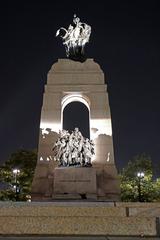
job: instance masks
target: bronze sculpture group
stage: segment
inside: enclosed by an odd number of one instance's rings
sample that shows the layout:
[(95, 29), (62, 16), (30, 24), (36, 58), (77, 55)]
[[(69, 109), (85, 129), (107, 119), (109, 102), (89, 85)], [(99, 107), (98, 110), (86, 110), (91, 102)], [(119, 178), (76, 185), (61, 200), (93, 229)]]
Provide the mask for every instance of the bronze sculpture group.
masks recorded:
[(66, 130), (64, 130), (60, 131), (60, 136), (56, 142), (53, 148), (54, 156), (54, 160), (58, 161), (60, 166), (66, 167), (67, 166), (78, 166), (87, 167), (92, 166), (91, 161), (91, 159), (94, 154), (94, 146), (93, 141), (88, 139), (89, 138), (84, 138), (78, 128), (75, 128), (73, 132), (71, 134)]

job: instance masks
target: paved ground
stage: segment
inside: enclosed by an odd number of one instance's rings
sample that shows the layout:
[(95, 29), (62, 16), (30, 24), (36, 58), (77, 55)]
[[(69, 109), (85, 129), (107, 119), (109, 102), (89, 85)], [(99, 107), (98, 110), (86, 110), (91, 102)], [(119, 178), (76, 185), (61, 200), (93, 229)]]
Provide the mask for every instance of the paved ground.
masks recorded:
[(6, 237), (0, 236), (0, 240), (160, 240), (160, 237), (154, 237), (156, 238), (152, 237), (113, 237), (97, 236), (91, 236), (85, 237), (87, 236), (82, 237), (84, 236), (75, 237), (71, 236), (65, 237), (66, 236), (62, 237), (28, 237), (30, 236), (26, 237)]

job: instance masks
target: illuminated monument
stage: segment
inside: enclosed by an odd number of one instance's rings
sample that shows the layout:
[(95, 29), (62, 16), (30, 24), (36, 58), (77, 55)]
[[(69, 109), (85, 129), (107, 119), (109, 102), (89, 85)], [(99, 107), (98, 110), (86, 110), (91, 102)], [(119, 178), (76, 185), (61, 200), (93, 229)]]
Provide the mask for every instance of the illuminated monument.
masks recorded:
[[(68, 30), (61, 28), (57, 31), (56, 35), (61, 36), (66, 50), (67, 59), (59, 59), (57, 63), (53, 64), (50, 71), (49, 71), (43, 99), (43, 104), (41, 113), (38, 158), (32, 188), (32, 200), (72, 199), (86, 199), (109, 200), (118, 200), (120, 194), (118, 177), (114, 159), (111, 119), (107, 90), (104, 78), (104, 74), (99, 65), (92, 59), (86, 59), (84, 51), (85, 44), (89, 41), (91, 31), (91, 27), (85, 23), (81, 23), (79, 18), (74, 15), (73, 24), (69, 26)], [(94, 148), (95, 154), (91, 160), (91, 166), (76, 166), (58, 166), (58, 162), (54, 160), (56, 155), (52, 149), (59, 138), (60, 132), (63, 128), (63, 113), (66, 106), (73, 102), (79, 102), (83, 104), (87, 107), (89, 113), (90, 141), (94, 143)], [(71, 157), (73, 155), (69, 149)]]
[[(116, 202), (119, 198), (119, 184), (114, 159), (112, 138), (111, 119), (106, 86), (104, 80), (104, 75), (99, 65), (91, 59), (85, 59), (83, 43), (89, 40), (90, 27), (87, 26), (75, 17), (73, 26), (69, 26), (69, 31), (61, 28), (57, 34), (62, 34), (67, 53), (68, 59), (60, 59), (52, 67), (49, 73), (45, 90), (41, 115), (41, 119), (38, 154), (38, 159), (32, 186), (32, 201), (40, 201), (38, 202), (0, 202), (0, 239), (72, 239), (106, 239), (110, 240), (131, 239), (160, 239), (160, 205), (158, 202), (150, 203), (127, 203)], [(72, 132), (63, 129), (63, 123), (66, 119), (63, 118), (65, 108), (74, 101), (78, 101), (87, 108), (89, 113), (90, 139), (84, 138), (77, 126)], [(57, 199), (63, 199), (63, 202), (58, 202)], [(83, 199), (77, 201), (73, 201), (73, 199)], [(67, 199), (72, 199), (72, 201), (67, 201)]]

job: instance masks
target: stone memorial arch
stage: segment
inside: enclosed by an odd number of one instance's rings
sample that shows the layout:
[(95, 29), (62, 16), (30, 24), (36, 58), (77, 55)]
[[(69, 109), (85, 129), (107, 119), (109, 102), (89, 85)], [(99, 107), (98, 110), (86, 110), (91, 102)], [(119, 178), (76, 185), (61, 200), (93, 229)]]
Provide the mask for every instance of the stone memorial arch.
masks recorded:
[(90, 112), (88, 108), (84, 103), (78, 101), (74, 101), (72, 102), (67, 104), (64, 109), (62, 117), (63, 115), (62, 125), (63, 129), (67, 129), (71, 132), (78, 126), (83, 136), (89, 138), (90, 140)]
[[(80, 129), (82, 133), (83, 132), (88, 131), (85, 133), (89, 138), (90, 134), (90, 102), (88, 98), (80, 93), (71, 93), (67, 95), (62, 100), (62, 113), (61, 111), (62, 127), (63, 129), (70, 128), (67, 130), (73, 130), (73, 128), (79, 126)], [(84, 121), (83, 117), (85, 117), (85, 121)], [(83, 122), (84, 122), (86, 123), (82, 125)], [(68, 124), (70, 126), (67, 126), (67, 122)], [(76, 116), (73, 115), (75, 114)], [(69, 123), (70, 120), (70, 125)], [(82, 122), (81, 124), (79, 123)], [(67, 114), (66, 112), (67, 110)]]
[(46, 83), (41, 115), (39, 144), (38, 153), (38, 158), (32, 188), (32, 199), (52, 199), (54, 195), (55, 171), (57, 164), (53, 159), (53, 151), (52, 153), (53, 146), (58, 137), (59, 132), (62, 128), (63, 124), (63, 111), (68, 104), (72, 102), (81, 102), (87, 107), (89, 114), (90, 138), (94, 141), (95, 147), (95, 155), (92, 161), (92, 168), (94, 168), (96, 172), (96, 195), (98, 199), (117, 199), (119, 195), (119, 185), (117, 177), (117, 173), (115, 165), (113, 148), (112, 135), (111, 117), (106, 84), (105, 85), (104, 74), (99, 65), (92, 59), (88, 59), (83, 63), (74, 61), (69, 59), (59, 59), (57, 63), (54, 64), (48, 74), (47, 85)]

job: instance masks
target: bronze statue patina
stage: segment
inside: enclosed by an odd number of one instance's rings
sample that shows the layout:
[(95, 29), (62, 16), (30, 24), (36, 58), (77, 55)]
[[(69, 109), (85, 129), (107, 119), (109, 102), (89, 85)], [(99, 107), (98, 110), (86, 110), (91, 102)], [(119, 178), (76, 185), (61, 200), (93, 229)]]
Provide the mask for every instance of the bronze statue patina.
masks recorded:
[(84, 50), (85, 45), (89, 42), (89, 40), (91, 32), (91, 28), (88, 24), (80, 22), (80, 18), (76, 17), (76, 15), (74, 15), (73, 21), (73, 25), (70, 24), (68, 28), (69, 29), (66, 29), (62, 27), (61, 28), (57, 30), (56, 35), (61, 37), (63, 41), (63, 45), (65, 46), (66, 52), (67, 57), (77, 61), (81, 61), (82, 62), (86, 60)]
[(59, 166), (65, 166), (63, 167), (70, 166), (85, 166), (89, 167), (92, 166), (91, 161), (91, 159), (94, 153), (94, 145), (92, 141), (87, 138), (84, 138), (78, 128), (75, 128), (71, 135), (68, 131), (64, 130), (60, 131), (60, 136), (56, 142), (53, 149), (54, 155), (54, 160), (58, 161), (59, 162)]

